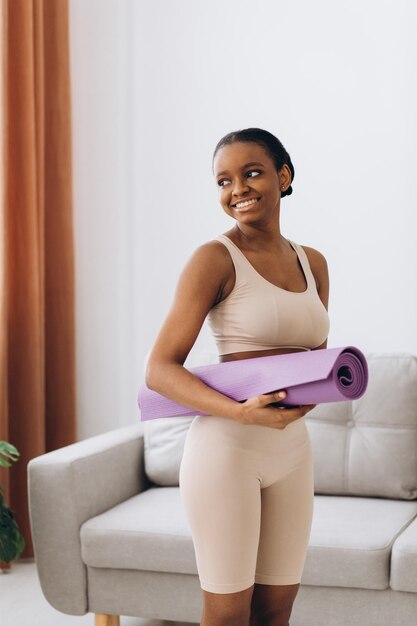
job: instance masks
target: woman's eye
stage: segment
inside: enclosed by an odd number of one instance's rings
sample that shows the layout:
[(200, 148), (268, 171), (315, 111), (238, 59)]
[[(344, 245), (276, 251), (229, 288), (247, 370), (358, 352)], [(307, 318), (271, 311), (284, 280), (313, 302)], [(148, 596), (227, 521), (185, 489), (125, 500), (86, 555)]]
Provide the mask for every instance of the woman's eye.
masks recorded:
[(250, 174), (254, 174), (254, 172), (257, 176), (258, 175), (262, 172), (259, 170), (251, 170), (247, 172), (248, 176)]
[[(262, 173), (261, 170), (249, 170), (246, 174), (247, 176), (251, 175), (252, 178), (254, 174), (256, 176)], [(224, 183), (229, 182), (230, 182), (229, 179), (220, 179), (217, 184), (221, 187), (224, 187)]]

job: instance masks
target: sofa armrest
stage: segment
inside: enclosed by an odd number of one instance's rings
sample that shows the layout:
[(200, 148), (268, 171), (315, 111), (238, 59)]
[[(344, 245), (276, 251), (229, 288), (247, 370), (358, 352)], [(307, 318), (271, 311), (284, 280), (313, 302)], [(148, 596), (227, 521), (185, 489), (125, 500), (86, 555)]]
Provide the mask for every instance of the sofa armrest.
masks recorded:
[(107, 510), (146, 489), (151, 484), (144, 473), (144, 424), (140, 423), (95, 436), (34, 458), (28, 464), (29, 512), (36, 564), (42, 590), (49, 603), (61, 612), (74, 615), (82, 615), (88, 611), (88, 604), (86, 568), (81, 558), (80, 527), (86, 520)]

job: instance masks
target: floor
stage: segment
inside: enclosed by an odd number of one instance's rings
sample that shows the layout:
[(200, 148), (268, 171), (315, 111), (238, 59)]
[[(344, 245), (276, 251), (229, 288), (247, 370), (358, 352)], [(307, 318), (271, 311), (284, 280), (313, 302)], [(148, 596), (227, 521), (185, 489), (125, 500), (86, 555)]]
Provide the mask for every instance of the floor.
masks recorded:
[[(11, 569), (4, 572), (0, 571), (0, 616), (7, 617), (6, 626), (94, 626), (94, 617), (91, 613), (84, 616), (72, 616), (60, 613), (50, 606), (44, 597), (40, 587), (34, 560), (30, 559), (22, 559), (13, 563)], [(143, 619), (122, 616), (120, 620), (120, 626), (198, 626), (188, 623)]]

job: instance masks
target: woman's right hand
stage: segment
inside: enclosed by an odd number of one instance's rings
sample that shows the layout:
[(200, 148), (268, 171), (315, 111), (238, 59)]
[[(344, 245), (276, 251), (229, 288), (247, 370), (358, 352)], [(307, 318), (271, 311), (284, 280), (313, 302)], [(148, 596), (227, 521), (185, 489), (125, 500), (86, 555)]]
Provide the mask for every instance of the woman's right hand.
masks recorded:
[(244, 425), (260, 425), (278, 429), (283, 429), (290, 423), (302, 417), (316, 406), (316, 404), (305, 405), (289, 408), (285, 407), (267, 406), (279, 402), (286, 396), (280, 396), (278, 391), (272, 393), (259, 395), (248, 399), (242, 403), (237, 420)]

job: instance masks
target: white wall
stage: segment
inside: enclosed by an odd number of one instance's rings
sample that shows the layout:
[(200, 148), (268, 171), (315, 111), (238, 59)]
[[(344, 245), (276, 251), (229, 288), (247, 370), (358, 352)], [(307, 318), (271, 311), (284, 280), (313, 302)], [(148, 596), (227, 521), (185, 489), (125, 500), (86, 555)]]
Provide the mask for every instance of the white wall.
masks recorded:
[[(211, 159), (216, 142), (229, 131), (254, 125), (270, 130), (283, 141), (295, 165), (294, 193), (282, 201), (281, 226), (284, 236), (323, 251), (328, 261), (331, 282), (329, 347), (353, 343), (367, 352), (400, 350), (417, 353), (416, 313), (417, 309), (416, 181), (417, 153), (416, 131), (417, 87), (413, 79), (417, 50), (413, 29), (417, 14), (417, 6), (404, 0), (335, 3), (330, 0), (279, 2), (272, 0), (211, 0), (207, 2), (159, 0), (71, 0), (71, 28), (74, 122), (74, 171), (77, 249), (79, 422), (81, 437), (137, 420), (136, 391), (142, 380), (144, 357), (151, 347), (171, 303), (176, 281), (185, 262), (197, 246), (231, 227), (233, 221), (222, 213), (211, 171)], [(187, 362), (190, 366), (205, 361), (216, 348), (205, 328)]]
[(69, 5), (72, 85), (74, 206), (76, 258), (77, 385), (78, 435), (79, 439), (133, 422), (138, 417), (132, 392), (138, 385), (134, 370), (134, 347), (132, 343), (134, 283), (133, 265), (132, 206), (131, 110), (132, 106), (131, 84), (132, 68), (131, 38), (126, 35), (129, 22), (129, 3), (112, 0), (71, 0)]

